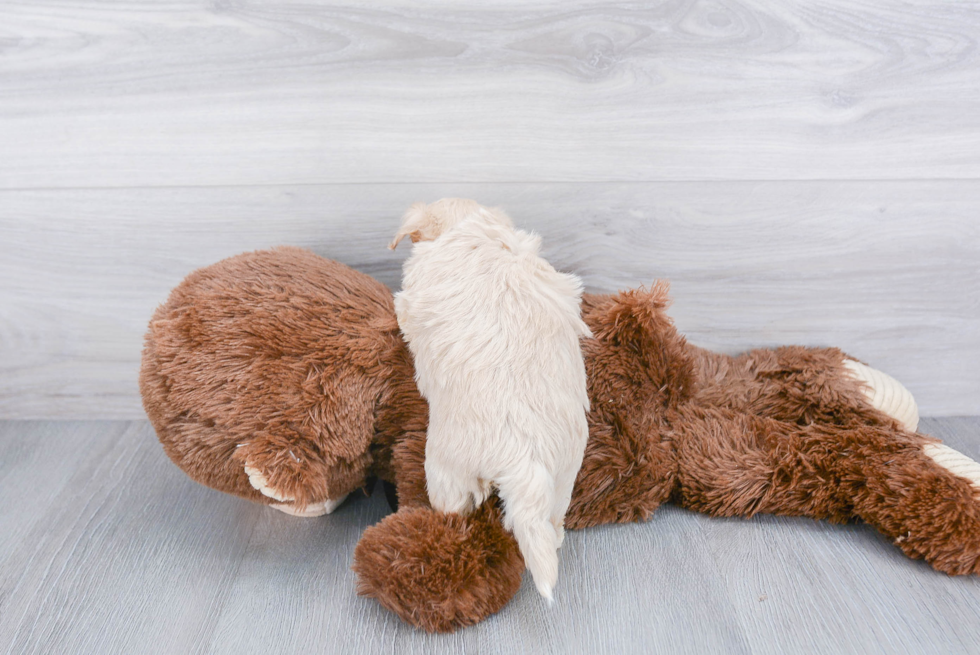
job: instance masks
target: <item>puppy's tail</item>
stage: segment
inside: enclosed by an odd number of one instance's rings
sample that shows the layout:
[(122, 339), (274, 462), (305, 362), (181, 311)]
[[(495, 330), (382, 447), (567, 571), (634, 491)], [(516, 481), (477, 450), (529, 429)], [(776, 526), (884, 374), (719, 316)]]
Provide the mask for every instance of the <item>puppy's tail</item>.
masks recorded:
[(529, 474), (497, 481), (500, 496), (504, 503), (504, 526), (514, 533), (528, 569), (540, 594), (550, 603), (553, 599), (553, 591), (557, 581), (559, 536), (551, 518), (555, 497), (555, 487), (553, 478), (541, 464), (532, 464)]

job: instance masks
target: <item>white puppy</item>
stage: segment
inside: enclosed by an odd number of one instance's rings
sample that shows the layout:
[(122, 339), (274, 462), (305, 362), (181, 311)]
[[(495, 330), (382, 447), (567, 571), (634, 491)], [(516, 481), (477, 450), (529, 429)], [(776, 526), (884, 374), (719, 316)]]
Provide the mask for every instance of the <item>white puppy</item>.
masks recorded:
[(397, 319), (414, 357), (418, 387), (430, 405), (425, 468), (429, 501), (438, 511), (465, 513), (482, 503), (495, 487), (504, 504), (504, 526), (514, 533), (539, 592), (550, 601), (558, 572), (557, 550), (563, 539), (563, 522), (587, 441), (588, 394), (579, 338), (592, 335), (580, 316), (581, 281), (575, 276), (559, 273), (539, 255), (540, 237), (515, 229), (510, 219), (499, 210), (485, 208), (470, 200), (444, 199), (429, 205), (418, 203), (407, 212), (391, 248), (407, 235), (417, 244), (404, 266), (403, 289), (394, 296)]

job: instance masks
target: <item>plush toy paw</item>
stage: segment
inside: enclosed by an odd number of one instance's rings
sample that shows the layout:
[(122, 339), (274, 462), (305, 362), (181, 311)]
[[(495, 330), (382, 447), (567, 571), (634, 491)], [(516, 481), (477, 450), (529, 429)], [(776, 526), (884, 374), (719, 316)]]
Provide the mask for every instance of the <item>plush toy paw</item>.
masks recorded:
[(354, 552), (353, 570), (357, 573), (359, 594), (376, 599), (407, 622), (430, 632), (451, 632), (461, 627), (475, 624), (501, 609), (517, 592), (525, 565), (513, 535), (503, 529), (499, 510), (491, 500), (469, 515), (443, 514), (426, 507), (404, 508), (365, 531)]
[(244, 470), (248, 477), (250, 484), (263, 495), (282, 502), (290, 502), (296, 499), (282, 494), (271, 486), (263, 473), (256, 468), (246, 465)]
[(304, 507), (299, 506), (294, 503), (294, 499), (279, 492), (271, 486), (263, 473), (256, 468), (246, 465), (244, 469), (253, 488), (257, 490), (264, 495), (280, 502), (269, 506), (290, 515), (300, 517), (316, 517), (331, 513), (347, 498), (346, 494), (336, 499), (327, 499), (323, 501), (309, 504)]
[(917, 406), (910, 392), (900, 383), (889, 375), (853, 360), (846, 359), (843, 364), (853, 379), (861, 383), (863, 392), (872, 406), (896, 420), (911, 432), (915, 432), (918, 426), (919, 418)]

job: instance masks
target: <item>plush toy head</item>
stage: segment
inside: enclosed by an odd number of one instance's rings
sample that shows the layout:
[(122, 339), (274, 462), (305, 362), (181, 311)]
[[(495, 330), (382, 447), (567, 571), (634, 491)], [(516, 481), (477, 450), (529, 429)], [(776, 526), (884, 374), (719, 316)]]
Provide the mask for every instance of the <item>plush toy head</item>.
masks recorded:
[[(395, 488), (399, 510), (365, 532), (354, 553), (359, 589), (414, 625), (444, 632), (477, 622), (504, 606), (518, 589), (524, 567), (512, 535), (503, 529), (494, 496), (469, 516), (438, 514), (428, 506), (423, 475), (427, 410), (414, 385), (411, 359), (398, 331), (389, 290), (369, 277), (301, 250), (287, 248), (234, 257), (190, 275), (155, 313), (147, 336), (140, 381), (144, 405), (169, 456), (193, 478), (209, 486), (293, 513), (324, 514), (349, 492), (382, 479)], [(595, 336), (583, 342), (591, 403), (589, 441), (566, 521), (567, 528), (647, 519), (666, 500), (713, 515), (749, 517), (761, 511), (842, 521), (859, 518), (874, 526), (908, 554), (950, 574), (980, 573), (980, 466), (888, 414), (886, 398), (908, 393), (880, 372), (859, 376), (840, 350), (793, 347), (755, 351), (733, 358), (688, 345), (665, 313), (666, 285), (584, 298), (583, 316)], [(420, 226), (419, 239), (433, 234)]]
[[(299, 249), (287, 248), (229, 259), (190, 275), (155, 313), (147, 335), (140, 380), (144, 406), (168, 455), (197, 482), (293, 513), (321, 514), (374, 476), (391, 477), (378, 463), (390, 461), (390, 448), (395, 436), (414, 423), (424, 431), (425, 407), (411, 383), (411, 365), (399, 335), (390, 291), (372, 278)], [(401, 385), (389, 383), (394, 376), (403, 381)], [(380, 436), (379, 425), (389, 427)]]

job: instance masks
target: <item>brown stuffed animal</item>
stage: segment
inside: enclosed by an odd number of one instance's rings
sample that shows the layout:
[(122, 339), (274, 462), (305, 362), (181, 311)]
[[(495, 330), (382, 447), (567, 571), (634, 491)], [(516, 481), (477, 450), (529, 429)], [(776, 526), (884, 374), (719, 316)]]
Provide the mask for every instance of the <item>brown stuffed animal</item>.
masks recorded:
[[(315, 515), (329, 511), (350, 492), (382, 479), (397, 489), (398, 511), (366, 530), (353, 555), (361, 593), (373, 597), (408, 622), (433, 632), (474, 624), (502, 608), (517, 591), (524, 568), (514, 537), (502, 528), (497, 501), (492, 498), (469, 516), (438, 514), (427, 505), (423, 460), (428, 409), (414, 386), (412, 361), (398, 330), (390, 290), (370, 277), (300, 249), (283, 248), (237, 256), (190, 274), (154, 314), (146, 340), (140, 380), (144, 406), (169, 457), (192, 478), (208, 486), (296, 514)], [(716, 516), (801, 515), (838, 522), (859, 518), (873, 525), (909, 555), (949, 574), (980, 573), (980, 466), (914, 429), (914, 405), (902, 386), (833, 349), (781, 348), (728, 357), (687, 344), (665, 313), (666, 284), (609, 295), (586, 295), (582, 312), (595, 337), (583, 342), (591, 401), (590, 438), (566, 520), (568, 529), (645, 520), (665, 500)]]

